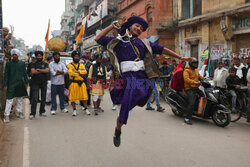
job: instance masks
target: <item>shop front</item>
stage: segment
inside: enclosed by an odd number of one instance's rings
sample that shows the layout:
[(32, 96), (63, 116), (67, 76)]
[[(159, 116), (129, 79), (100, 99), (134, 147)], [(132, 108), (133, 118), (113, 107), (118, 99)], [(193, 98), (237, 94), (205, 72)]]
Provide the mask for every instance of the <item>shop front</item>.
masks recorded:
[(246, 15), (244, 16), (240, 16), (236, 18), (233, 18), (232, 24), (233, 36), (232, 40), (234, 43), (234, 53), (241, 58), (246, 58), (244, 57), (250, 56), (250, 15), (246, 16)]

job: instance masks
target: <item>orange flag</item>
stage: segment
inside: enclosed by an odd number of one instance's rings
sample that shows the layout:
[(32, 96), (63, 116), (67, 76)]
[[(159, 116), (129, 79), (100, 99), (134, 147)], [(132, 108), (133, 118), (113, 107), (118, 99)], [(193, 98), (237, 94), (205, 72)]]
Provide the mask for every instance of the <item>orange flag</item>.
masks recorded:
[(75, 39), (75, 41), (78, 41), (82, 39), (82, 35), (84, 34), (84, 27), (82, 23), (80, 31), (78, 35)]
[(46, 46), (49, 40), (49, 34), (50, 24), (50, 20), (49, 20), (47, 32), (45, 38)]

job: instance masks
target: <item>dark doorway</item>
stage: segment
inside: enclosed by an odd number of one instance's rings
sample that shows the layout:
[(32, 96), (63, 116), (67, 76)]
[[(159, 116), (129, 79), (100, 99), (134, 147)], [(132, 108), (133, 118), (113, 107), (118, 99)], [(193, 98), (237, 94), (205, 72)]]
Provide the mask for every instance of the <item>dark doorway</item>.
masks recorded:
[(198, 44), (196, 45), (191, 45), (191, 57), (195, 57), (198, 61)]

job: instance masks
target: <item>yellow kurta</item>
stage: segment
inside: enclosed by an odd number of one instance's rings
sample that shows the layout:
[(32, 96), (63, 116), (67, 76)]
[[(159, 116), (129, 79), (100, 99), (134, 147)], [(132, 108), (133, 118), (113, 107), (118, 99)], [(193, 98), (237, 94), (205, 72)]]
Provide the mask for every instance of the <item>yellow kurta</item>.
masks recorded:
[[(105, 90), (102, 83), (99, 82), (101, 81), (97, 81), (97, 82), (96, 84), (92, 84), (92, 89), (90, 90), (90, 94), (93, 95), (99, 96), (104, 95), (104, 92)], [(89, 70), (88, 78), (91, 78), (92, 76), (93, 70), (93, 66), (91, 66)], [(107, 75), (107, 68), (105, 67), (106, 74), (105, 78), (106, 76), (106, 80), (108, 76)], [(101, 67), (100, 70), (103, 74), (103, 71)], [(96, 75), (101, 75), (100, 71), (99, 73)]]
[[(88, 100), (87, 90), (85, 82), (84, 84), (83, 82), (81, 86), (77, 83), (71, 82), (70, 86), (69, 87), (69, 102), (83, 101)], [(78, 65), (78, 64), (73, 62), (74, 66), (71, 63), (67, 65), (69, 77), (70, 80), (74, 80), (73, 79), (77, 81), (83, 81), (83, 78), (79, 75), (86, 75), (87, 73), (87, 72), (83, 64), (81, 62), (80, 65), (79, 70), (80, 74), (75, 72), (77, 70), (73, 67), (75, 66), (77, 69)]]

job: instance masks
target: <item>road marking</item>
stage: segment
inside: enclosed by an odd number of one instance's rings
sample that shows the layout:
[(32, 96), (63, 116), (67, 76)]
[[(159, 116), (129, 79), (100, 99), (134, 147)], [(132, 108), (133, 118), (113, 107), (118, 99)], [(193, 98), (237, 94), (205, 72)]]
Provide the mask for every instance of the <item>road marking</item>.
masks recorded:
[[(24, 136), (23, 151), (23, 167), (29, 167), (30, 162), (29, 161), (29, 154), (30, 156), (29, 149), (29, 131), (28, 124), (29, 123), (25, 122), (24, 127)], [(27, 108), (29, 107), (26, 107), (28, 105), (25, 105), (25, 116), (27, 118), (29, 114), (28, 115), (28, 110)], [(25, 104), (27, 104), (28, 103), (26, 98), (25, 100)]]

